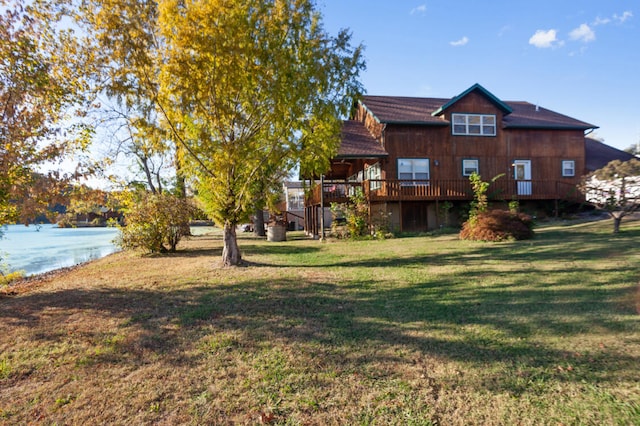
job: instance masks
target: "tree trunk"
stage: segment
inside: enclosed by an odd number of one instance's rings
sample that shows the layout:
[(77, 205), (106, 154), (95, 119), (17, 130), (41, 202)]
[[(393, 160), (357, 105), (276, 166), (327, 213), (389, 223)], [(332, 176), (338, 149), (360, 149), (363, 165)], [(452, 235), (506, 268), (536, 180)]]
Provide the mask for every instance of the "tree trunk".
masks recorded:
[(254, 231), (255, 236), (265, 237), (266, 235), (265, 231), (264, 216), (263, 210), (259, 208), (257, 208), (255, 212)]
[(613, 232), (615, 234), (619, 233), (620, 226), (622, 218), (622, 216), (613, 216), (614, 223), (614, 227)]
[(148, 158), (142, 155), (143, 154), (133, 153), (137, 156), (141, 166), (145, 174), (150, 191), (154, 194), (159, 193), (159, 192), (154, 185), (151, 170), (148, 163)]
[(237, 266), (241, 264), (241, 254), (238, 247), (236, 232), (236, 224), (228, 222), (225, 222), (224, 226), (223, 243), (222, 262), (224, 267)]
[(176, 190), (180, 198), (186, 199), (187, 196), (186, 191), (186, 183), (184, 174), (178, 153), (180, 149), (180, 144), (177, 144), (176, 151), (175, 159), (176, 181)]

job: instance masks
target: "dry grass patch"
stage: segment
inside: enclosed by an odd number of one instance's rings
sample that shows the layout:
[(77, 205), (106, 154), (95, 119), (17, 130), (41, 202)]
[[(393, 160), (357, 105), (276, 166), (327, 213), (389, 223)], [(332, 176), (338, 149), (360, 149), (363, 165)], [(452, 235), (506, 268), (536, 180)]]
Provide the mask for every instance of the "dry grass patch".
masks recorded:
[(175, 255), (140, 257), (124, 252), (12, 290), (0, 301), (0, 424), (74, 424), (78, 423), (167, 424), (634, 424), (640, 416), (640, 335), (637, 303), (639, 222), (627, 222), (619, 236), (609, 235), (609, 222), (539, 229), (533, 241), (494, 244), (460, 241), (454, 236), (419, 237), (380, 241), (347, 241), (322, 243), (295, 237), (284, 243), (270, 243), (244, 236), (241, 244), (248, 267), (225, 269), (217, 267), (222, 243), (218, 234), (197, 237), (185, 242)]

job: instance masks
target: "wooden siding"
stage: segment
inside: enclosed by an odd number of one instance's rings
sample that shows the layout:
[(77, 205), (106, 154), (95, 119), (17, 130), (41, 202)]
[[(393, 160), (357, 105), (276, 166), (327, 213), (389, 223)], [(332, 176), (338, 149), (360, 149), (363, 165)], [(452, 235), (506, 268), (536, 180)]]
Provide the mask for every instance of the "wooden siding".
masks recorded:
[[(579, 184), (581, 172), (585, 169), (584, 135), (583, 130), (513, 129), (502, 129), (503, 113), (489, 100), (477, 93), (472, 92), (443, 112), (443, 118), (450, 122), (452, 113), (490, 114), (496, 116), (496, 136), (468, 136), (452, 135), (451, 126), (389, 124), (385, 126), (377, 121), (361, 105), (356, 114), (356, 119), (362, 122), (376, 138), (381, 139), (389, 157), (381, 162), (383, 179), (397, 179), (397, 158), (430, 158), (430, 178), (438, 180), (452, 180), (465, 178), (462, 173), (462, 159), (477, 159), (479, 163), (479, 172), (484, 179), (488, 180), (502, 173), (509, 178), (513, 177), (513, 160), (531, 160), (532, 179), (560, 181), (572, 185)], [(562, 160), (575, 160), (576, 177), (562, 177)], [(365, 162), (354, 162), (350, 175), (355, 174)]]
[(370, 113), (364, 106), (360, 104), (356, 109), (353, 119), (356, 121), (361, 121), (364, 125), (370, 132), (373, 137), (379, 141), (382, 136), (385, 125), (381, 123), (374, 117)]

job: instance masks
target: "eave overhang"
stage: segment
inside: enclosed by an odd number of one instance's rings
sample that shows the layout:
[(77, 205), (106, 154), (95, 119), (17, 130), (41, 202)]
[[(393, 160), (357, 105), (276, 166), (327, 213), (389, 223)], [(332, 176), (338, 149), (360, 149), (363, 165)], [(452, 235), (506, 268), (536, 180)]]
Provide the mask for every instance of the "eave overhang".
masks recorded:
[(511, 113), (513, 111), (511, 107), (502, 101), (483, 87), (480, 84), (476, 83), (465, 91), (437, 109), (431, 114), (435, 117), (440, 115), (447, 109), (466, 96), (472, 92), (477, 91), (479, 92), (491, 102), (506, 115)]

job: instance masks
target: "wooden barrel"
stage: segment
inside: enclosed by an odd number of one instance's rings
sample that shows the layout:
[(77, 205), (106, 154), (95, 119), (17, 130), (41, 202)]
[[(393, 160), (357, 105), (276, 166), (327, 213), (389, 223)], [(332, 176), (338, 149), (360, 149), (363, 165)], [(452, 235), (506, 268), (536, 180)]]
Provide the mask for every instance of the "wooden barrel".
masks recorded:
[(275, 224), (277, 225), (268, 225), (267, 230), (267, 241), (274, 242), (286, 241), (286, 225)]

